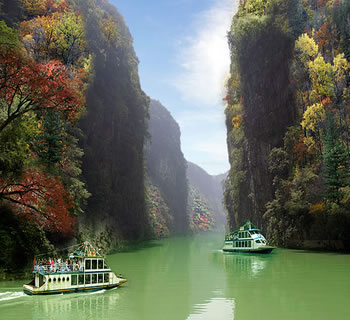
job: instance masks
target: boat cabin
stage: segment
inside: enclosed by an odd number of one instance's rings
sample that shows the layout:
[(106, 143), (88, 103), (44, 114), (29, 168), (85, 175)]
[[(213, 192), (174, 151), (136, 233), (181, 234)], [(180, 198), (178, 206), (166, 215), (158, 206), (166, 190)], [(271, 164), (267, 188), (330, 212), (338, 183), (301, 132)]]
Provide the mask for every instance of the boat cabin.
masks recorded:
[(225, 251), (250, 252), (258, 252), (267, 251), (271, 252), (274, 247), (270, 246), (258, 227), (248, 220), (241, 226), (232, 232), (225, 236), (225, 243), (223, 249)]

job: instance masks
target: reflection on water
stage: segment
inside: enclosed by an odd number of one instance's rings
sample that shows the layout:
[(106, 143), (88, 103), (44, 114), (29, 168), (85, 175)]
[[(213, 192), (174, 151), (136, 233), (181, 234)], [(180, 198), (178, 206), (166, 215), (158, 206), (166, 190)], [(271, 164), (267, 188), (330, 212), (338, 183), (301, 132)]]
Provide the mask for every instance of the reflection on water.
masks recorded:
[(118, 308), (118, 302), (120, 295), (117, 289), (106, 291), (105, 290), (89, 293), (64, 294), (43, 296), (31, 296), (25, 295), (22, 291), (12, 292), (0, 292), (0, 312), (4, 317), (0, 317), (2, 319), (47, 319), (59, 320), (66, 319), (112, 319), (115, 312)]
[(234, 271), (236, 275), (238, 274), (242, 274), (246, 277), (249, 277), (253, 278), (259, 276), (266, 267), (269, 260), (269, 258), (264, 255), (241, 253), (223, 253), (224, 265), (226, 271)]
[(116, 310), (119, 297), (119, 293), (114, 290), (112, 291), (101, 291), (90, 293), (83, 293), (60, 295), (56, 295), (37, 297), (32, 297), (32, 310), (34, 315), (40, 315), (47, 319), (67, 319), (72, 315), (87, 315), (94, 319), (101, 317), (101, 319), (107, 319), (108, 317), (110, 308)]
[(186, 320), (211, 320), (215, 319), (222, 320), (234, 320), (234, 308), (235, 306), (233, 298), (232, 300), (221, 298), (212, 298), (208, 303), (195, 305), (193, 312)]

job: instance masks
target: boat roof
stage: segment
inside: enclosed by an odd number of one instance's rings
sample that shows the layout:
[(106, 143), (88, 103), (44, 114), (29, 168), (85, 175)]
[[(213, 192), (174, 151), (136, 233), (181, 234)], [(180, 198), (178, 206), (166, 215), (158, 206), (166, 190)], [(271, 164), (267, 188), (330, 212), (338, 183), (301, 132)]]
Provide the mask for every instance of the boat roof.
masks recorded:
[(69, 255), (70, 258), (78, 257), (81, 258), (88, 258), (92, 257), (97, 258), (103, 258), (103, 256), (93, 247), (89, 241), (83, 241), (85, 242), (81, 243), (77, 249), (71, 253)]
[(246, 221), (246, 222), (239, 227), (234, 230), (228, 234), (230, 234), (235, 233), (241, 231), (258, 231), (260, 232), (261, 230), (249, 220)]

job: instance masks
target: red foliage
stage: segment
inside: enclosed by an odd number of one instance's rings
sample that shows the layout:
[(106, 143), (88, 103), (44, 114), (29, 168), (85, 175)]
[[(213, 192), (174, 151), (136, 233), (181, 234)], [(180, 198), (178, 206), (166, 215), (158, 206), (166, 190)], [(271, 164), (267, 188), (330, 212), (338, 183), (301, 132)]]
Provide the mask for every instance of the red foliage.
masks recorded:
[(232, 105), (233, 103), (232, 98), (230, 94), (227, 94), (223, 99), (223, 101), (227, 102), (227, 104)]
[(299, 162), (303, 162), (303, 161), (305, 157), (306, 151), (307, 153), (307, 148), (303, 141), (303, 136), (301, 136), (299, 140), (295, 143), (293, 150), (293, 151), (296, 155)]
[(26, 59), (12, 52), (0, 56), (0, 96), (7, 105), (3, 106), (7, 115), (7, 119), (2, 123), (0, 123), (0, 131), (16, 118), (32, 110), (52, 109), (60, 111), (71, 121), (75, 119), (84, 105), (85, 101), (82, 93), (82, 81), (76, 77), (72, 79), (69, 75), (67, 68), (59, 61), (51, 61), (44, 65), (35, 63), (32, 60)]
[(9, 201), (13, 206), (18, 214), (28, 219), (34, 220), (46, 230), (68, 234), (73, 233), (73, 228), (75, 223), (75, 219), (69, 216), (69, 210), (74, 206), (71, 198), (64, 188), (63, 184), (58, 177), (52, 177), (42, 172), (30, 169), (25, 172), (19, 183), (8, 183), (0, 178), (0, 197)]
[(328, 22), (323, 23), (320, 28), (316, 33), (316, 41), (322, 53), (325, 54), (328, 49), (329, 51), (329, 47), (332, 40), (332, 36)]

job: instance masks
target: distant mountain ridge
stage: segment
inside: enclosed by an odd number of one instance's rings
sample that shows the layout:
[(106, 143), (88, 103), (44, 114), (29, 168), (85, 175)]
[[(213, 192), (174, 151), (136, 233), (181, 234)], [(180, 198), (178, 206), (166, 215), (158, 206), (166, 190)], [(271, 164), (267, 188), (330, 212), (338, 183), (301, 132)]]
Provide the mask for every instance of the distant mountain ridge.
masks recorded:
[(221, 226), (226, 224), (226, 215), (223, 203), (223, 182), (227, 176), (227, 172), (219, 175), (210, 175), (203, 169), (199, 166), (193, 163), (188, 161), (187, 164), (187, 176), (189, 183), (193, 186), (204, 196), (215, 215), (217, 225)]

